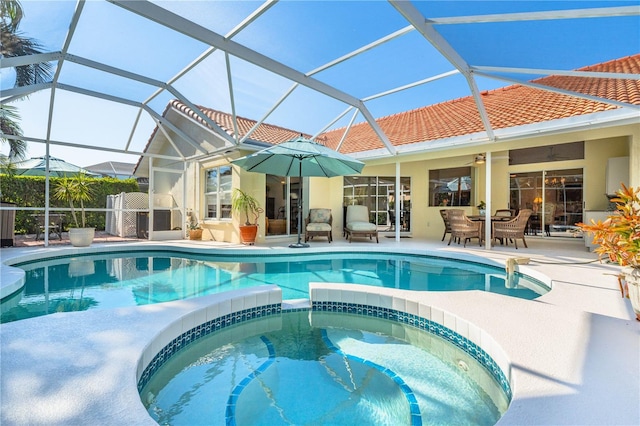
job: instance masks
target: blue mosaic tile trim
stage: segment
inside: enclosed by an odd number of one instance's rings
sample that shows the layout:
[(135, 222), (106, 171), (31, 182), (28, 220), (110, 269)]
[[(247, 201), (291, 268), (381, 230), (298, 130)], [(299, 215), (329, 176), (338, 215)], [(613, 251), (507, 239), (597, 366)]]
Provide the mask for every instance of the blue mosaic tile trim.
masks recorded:
[(376, 369), (390, 378), (397, 384), (405, 396), (409, 405), (411, 417), (411, 426), (422, 426), (422, 418), (418, 402), (412, 390), (401, 377), (391, 370), (385, 367), (360, 357), (344, 353), (340, 348), (336, 347), (327, 335), (326, 329), (322, 329), (321, 332), (322, 338), (327, 347), (332, 351), (341, 355), (344, 357)]
[(309, 312), (311, 308), (307, 307), (303, 307), (301, 308), (283, 308), (282, 311), (287, 313), (298, 312)]
[(214, 319), (197, 326), (175, 338), (160, 351), (152, 360), (143, 372), (138, 382), (138, 391), (141, 392), (158, 369), (174, 355), (185, 347), (199, 339), (224, 328), (250, 320), (263, 317), (280, 314), (282, 311), (281, 304), (270, 304), (235, 312)]
[(269, 356), (268, 360), (259, 366), (256, 370), (252, 372), (239, 383), (232, 391), (228, 399), (226, 409), (226, 426), (236, 426), (235, 411), (236, 413), (236, 404), (240, 395), (251, 382), (275, 362), (275, 350), (272, 343), (264, 336), (261, 336), (261, 339), (265, 344), (267, 348)]
[(467, 353), (480, 363), (493, 377), (500, 386), (510, 402), (512, 398), (512, 391), (509, 382), (504, 373), (498, 366), (494, 360), (478, 345), (448, 328), (433, 321), (411, 314), (393, 309), (367, 305), (342, 302), (324, 302), (312, 301), (312, 311), (344, 313), (375, 317), (389, 320), (409, 325), (428, 332), (440, 337), (450, 342)]

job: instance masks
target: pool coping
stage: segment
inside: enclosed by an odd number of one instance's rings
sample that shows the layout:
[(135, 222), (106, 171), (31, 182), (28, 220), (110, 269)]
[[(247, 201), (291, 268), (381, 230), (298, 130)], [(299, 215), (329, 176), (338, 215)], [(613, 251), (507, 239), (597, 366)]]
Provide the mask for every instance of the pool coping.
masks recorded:
[[(533, 302), (478, 291), (450, 293), (418, 293), (405, 290), (375, 288), (375, 293), (389, 294), (428, 305), (466, 320), (491, 335), (507, 355), (512, 368), (513, 398), (509, 409), (498, 424), (640, 424), (640, 408), (634, 410), (640, 397), (640, 326), (632, 320), (583, 311), (559, 302), (570, 289), (563, 280), (553, 279), (553, 291)], [(168, 324), (215, 301), (234, 296), (224, 293), (200, 298), (148, 306), (52, 315), (3, 325), (0, 329), (2, 357), (2, 420), (8, 424), (44, 423), (51, 424), (83, 423), (120, 424), (143, 405), (138, 397), (134, 371), (147, 342)], [(585, 271), (533, 266), (530, 270), (539, 276), (570, 274), (584, 273), (586, 282), (599, 267), (584, 267)], [(603, 294), (616, 304), (615, 283), (611, 282)], [(138, 424), (156, 424), (144, 411), (134, 422)], [(409, 254), (430, 254), (428, 249), (399, 250)], [(459, 252), (459, 258), (469, 260), (476, 255)], [(129, 250), (147, 250), (149, 246), (127, 246)], [(258, 254), (262, 252), (242, 250), (242, 254)], [(497, 253), (489, 262), (499, 262)], [(35, 257), (43, 254), (33, 253), (27, 257)], [(104, 251), (104, 247), (96, 247), (95, 251)], [(274, 253), (269, 248), (262, 253)]]

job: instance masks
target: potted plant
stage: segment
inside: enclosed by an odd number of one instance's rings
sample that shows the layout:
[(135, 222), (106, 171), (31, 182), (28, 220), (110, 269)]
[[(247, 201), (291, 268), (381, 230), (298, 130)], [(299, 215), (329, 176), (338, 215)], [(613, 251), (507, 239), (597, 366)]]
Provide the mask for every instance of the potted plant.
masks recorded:
[(480, 201), (480, 202), (477, 206), (477, 207), (479, 210), (479, 215), (484, 216), (485, 214), (486, 204), (484, 201)]
[(595, 250), (601, 257), (607, 256), (609, 260), (618, 264), (622, 267), (621, 273), (617, 276), (622, 296), (630, 298), (637, 320), (640, 320), (640, 188), (627, 187), (623, 184), (622, 189), (618, 190), (617, 197), (610, 201), (616, 203), (616, 213), (609, 216), (604, 222), (600, 221), (589, 224), (579, 223), (578, 226), (584, 231), (593, 233), (593, 243), (598, 245)]
[(192, 240), (201, 240), (202, 238), (202, 233), (203, 231), (200, 225), (197, 221), (194, 221), (189, 223), (189, 239)]
[[(93, 199), (92, 186), (94, 182), (84, 173), (79, 173), (71, 177), (61, 178), (56, 184), (54, 188), (54, 198), (67, 202), (70, 208), (74, 227), (69, 227), (69, 239), (72, 245), (78, 247), (85, 247), (90, 245), (95, 235), (95, 228), (86, 226), (86, 219), (84, 203)], [(79, 222), (75, 207), (76, 202), (80, 204), (81, 214), (81, 222)]]
[(241, 239), (242, 243), (251, 245), (255, 243), (258, 225), (257, 222), (260, 215), (264, 211), (256, 198), (237, 188), (235, 188), (232, 197), (232, 213), (244, 214), (245, 218), (244, 224), (239, 226)]

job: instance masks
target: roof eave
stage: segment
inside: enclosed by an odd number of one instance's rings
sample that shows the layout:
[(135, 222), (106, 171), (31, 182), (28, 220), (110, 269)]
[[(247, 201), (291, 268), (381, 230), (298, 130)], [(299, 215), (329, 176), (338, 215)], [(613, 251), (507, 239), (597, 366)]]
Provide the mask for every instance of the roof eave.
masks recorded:
[(348, 154), (362, 161), (394, 158), (423, 153), (482, 146), (509, 141), (587, 130), (593, 131), (597, 129), (614, 127), (640, 123), (640, 113), (634, 110), (626, 109), (617, 109), (555, 120), (506, 128), (494, 130), (495, 141), (491, 141), (485, 132), (480, 132), (435, 140), (426, 141), (397, 147), (397, 155), (390, 158), (386, 149), (378, 149), (353, 153)]

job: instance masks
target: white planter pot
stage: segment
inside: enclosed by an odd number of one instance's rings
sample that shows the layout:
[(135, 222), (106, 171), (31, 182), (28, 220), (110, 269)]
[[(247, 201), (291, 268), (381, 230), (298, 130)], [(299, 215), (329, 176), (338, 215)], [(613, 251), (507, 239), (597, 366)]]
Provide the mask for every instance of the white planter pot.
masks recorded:
[(95, 272), (95, 264), (93, 260), (89, 260), (71, 259), (68, 268), (68, 276), (72, 278), (85, 276), (89, 275), (93, 275)]
[(632, 307), (635, 313), (638, 320), (640, 320), (640, 269), (628, 267), (625, 267), (621, 270), (628, 289), (628, 296), (631, 302)]
[(71, 244), (76, 247), (85, 247), (89, 246), (92, 242), (94, 238), (95, 232), (95, 228), (70, 228), (68, 233)]

